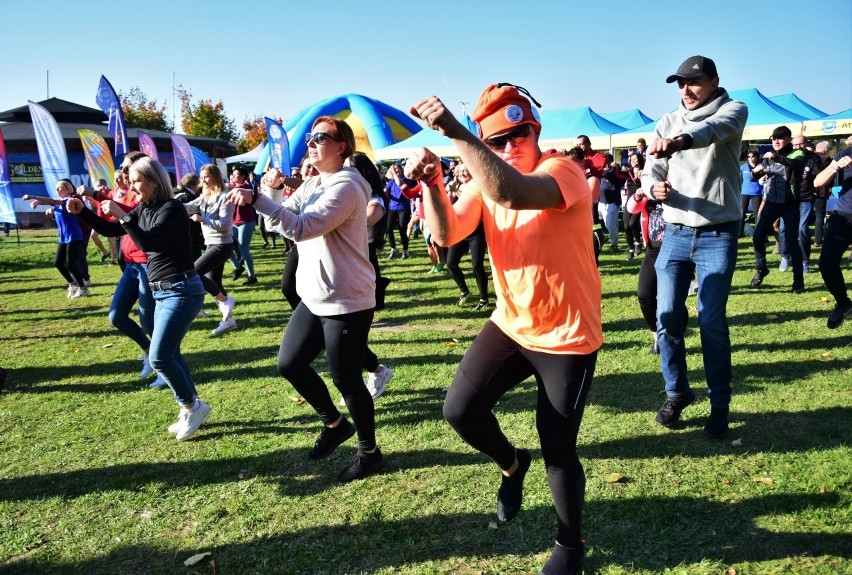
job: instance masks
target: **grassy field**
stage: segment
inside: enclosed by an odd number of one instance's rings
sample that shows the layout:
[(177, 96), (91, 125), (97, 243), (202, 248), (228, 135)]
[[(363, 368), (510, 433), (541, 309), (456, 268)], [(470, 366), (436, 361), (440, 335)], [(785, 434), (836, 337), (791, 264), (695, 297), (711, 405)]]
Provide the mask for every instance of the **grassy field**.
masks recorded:
[[(535, 574), (551, 550), (556, 525), (534, 425), (534, 384), (529, 380), (503, 398), (496, 410), (508, 437), (534, 453), (522, 511), (512, 524), (497, 524), (495, 497), (500, 478), (494, 465), (464, 444), (441, 418), (442, 396), (460, 359), (489, 314), (455, 306), (457, 291), (448, 276), (427, 276), (428, 262), (421, 241), (412, 243), (412, 259), (385, 262), (385, 274), (391, 278), (387, 309), (377, 314), (370, 346), (396, 374), (377, 406), (378, 440), (389, 462), (386, 473), (340, 486), (334, 477), (354, 454), (354, 440), (320, 463), (306, 459), (320, 426), (312, 411), (275, 372), (274, 357), (290, 311), (279, 290), (282, 250), (263, 249), (256, 234), (254, 246), (260, 284), (225, 281), (237, 301), (238, 330), (217, 338), (210, 335), (217, 318), (197, 320), (182, 346), (204, 399), (212, 405), (211, 419), (191, 442), (179, 443), (165, 430), (178, 413), (169, 391), (149, 391), (139, 377), (139, 350), (109, 325), (106, 314), (119, 269), (92, 263), (92, 296), (67, 301), (62, 279), (52, 266), (56, 232), (30, 231), (0, 241), (0, 364), (10, 371), (6, 391), (0, 398), (0, 573), (396, 574)], [(831, 332), (824, 325), (833, 305), (817, 272), (807, 275), (804, 295), (787, 293), (793, 278), (774, 269), (759, 292), (746, 287), (752, 274), (749, 244), (743, 239), (729, 305), (734, 367), (731, 435), (721, 442), (708, 439), (700, 429), (708, 416), (694, 298), (688, 300), (692, 320), (687, 341), (690, 378), (703, 400), (686, 410), (682, 427), (667, 431), (652, 421), (664, 397), (658, 358), (648, 354), (649, 340), (635, 296), (638, 261), (626, 262), (623, 252), (602, 255), (604, 338), (580, 438), (580, 449), (588, 480), (583, 532), (588, 544), (587, 574), (852, 573), (852, 417), (852, 321)], [(183, 566), (187, 557), (211, 552), (192, 567)]]

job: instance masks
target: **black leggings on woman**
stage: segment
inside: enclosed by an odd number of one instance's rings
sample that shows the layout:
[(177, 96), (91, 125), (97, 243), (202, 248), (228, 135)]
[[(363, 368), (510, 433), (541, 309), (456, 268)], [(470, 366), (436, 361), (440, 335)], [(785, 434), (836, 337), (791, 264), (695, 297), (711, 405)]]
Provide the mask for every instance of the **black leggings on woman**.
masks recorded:
[(638, 213), (633, 214), (625, 210), (624, 213), (624, 224), (625, 236), (629, 251), (636, 253), (641, 250), (643, 241), (641, 227), (641, 215)]
[(70, 284), (74, 284), (80, 287), (84, 286), (85, 275), (81, 265), (81, 260), (84, 256), (85, 245), (83, 240), (73, 240), (67, 243), (59, 243), (57, 247), (54, 265), (66, 281)]
[(651, 332), (657, 332), (656, 316), (657, 306), (657, 278), (654, 266), (658, 256), (660, 248), (652, 243), (648, 246), (640, 267), (638, 279), (638, 299), (641, 312)]
[(465, 442), (491, 458), (505, 471), (515, 463), (516, 449), (504, 435), (491, 409), (505, 393), (532, 375), (537, 383), (536, 424), (558, 520), (558, 542), (565, 547), (578, 547), (581, 539), (581, 513), (585, 488), (585, 474), (576, 450), (576, 441), (596, 363), (597, 351), (587, 355), (552, 354), (528, 350), (520, 346), (489, 321), (465, 354), (448, 391), (443, 408), (444, 417)]
[(325, 426), (333, 423), (342, 417), (330, 395), (327, 385), (310, 365), (322, 350), (326, 350), (328, 366), (335, 386), (342, 394), (358, 434), (358, 446), (360, 451), (368, 451), (376, 447), (374, 406), (372, 398), (362, 380), (361, 370), (365, 357), (366, 344), (373, 316), (373, 309), (334, 316), (318, 316), (313, 314), (304, 303), (299, 303), (294, 311), (286, 328), (278, 353), (278, 371), (315, 410)]
[(393, 230), (398, 228), (403, 251), (408, 251), (409, 245), (409, 239), (407, 234), (407, 230), (411, 217), (411, 211), (407, 209), (405, 210), (393, 210), (389, 211), (387, 226), (387, 232), (388, 242), (391, 249), (395, 249), (396, 245)]
[(195, 261), (194, 267), (200, 277), (205, 290), (208, 294), (214, 297), (220, 293), (227, 295), (222, 283), (223, 272), (225, 263), (229, 258), (233, 251), (233, 244), (225, 244), (215, 245), (208, 245), (202, 256)]
[(469, 251), (471, 255), (472, 268), (481, 301), (488, 301), (488, 278), (484, 264), (486, 249), (486, 241), (483, 227), (481, 223), (472, 234), (457, 244), (450, 246), (447, 253), (446, 266), (451, 277), (455, 282), (462, 294), (469, 293), (464, 274), (459, 267), (459, 263), (464, 255)]

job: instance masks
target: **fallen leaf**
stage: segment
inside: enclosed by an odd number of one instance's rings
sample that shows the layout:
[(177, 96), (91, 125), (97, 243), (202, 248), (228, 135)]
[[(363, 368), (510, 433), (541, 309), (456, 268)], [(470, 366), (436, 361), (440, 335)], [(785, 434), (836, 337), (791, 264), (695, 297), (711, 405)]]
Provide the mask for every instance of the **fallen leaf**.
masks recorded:
[(763, 483), (769, 485), (773, 485), (774, 482), (772, 478), (759, 476), (755, 476), (754, 478), (753, 476), (753, 482), (758, 483)]
[(151, 519), (153, 514), (150, 510), (145, 510), (140, 513), (140, 518), (145, 519)]
[(827, 297), (820, 297), (820, 301), (824, 303), (829, 301)]
[(723, 479), (722, 482), (725, 485), (730, 485), (731, 481), (727, 479)]
[(831, 357), (831, 352), (823, 352), (821, 355), (822, 357), (827, 358)]
[(726, 572), (726, 575), (737, 575), (737, 573), (736, 569), (732, 568), (728, 568)]
[(452, 341), (448, 342), (445, 342), (444, 345), (445, 347), (449, 347), (456, 346), (457, 344), (456, 342)]
[(742, 439), (740, 438), (733, 440), (731, 443), (732, 446), (742, 446)]
[(113, 346), (113, 344), (112, 343), (108, 343), (101, 346), (104, 348), (109, 348)]
[(81, 351), (77, 348), (72, 348), (72, 353), (78, 353)]
[(494, 522), (489, 522), (488, 527), (490, 529), (495, 529), (495, 531), (498, 527), (496, 523)]
[(257, 323), (257, 319), (255, 318), (251, 318), (249, 321), (254, 324), (255, 323)]
[(290, 396), (290, 400), (295, 403), (300, 405), (306, 402), (305, 401), (304, 399), (300, 397)]
[(775, 314), (769, 314), (765, 317), (768, 319), (773, 320), (778, 318), (779, 317)]
[(204, 558), (211, 555), (211, 551), (198, 554), (194, 555), (184, 561), (184, 566), (192, 566), (200, 562)]
[(624, 475), (620, 473), (613, 473), (603, 477), (603, 480), (608, 483), (615, 483), (619, 482), (624, 479)]

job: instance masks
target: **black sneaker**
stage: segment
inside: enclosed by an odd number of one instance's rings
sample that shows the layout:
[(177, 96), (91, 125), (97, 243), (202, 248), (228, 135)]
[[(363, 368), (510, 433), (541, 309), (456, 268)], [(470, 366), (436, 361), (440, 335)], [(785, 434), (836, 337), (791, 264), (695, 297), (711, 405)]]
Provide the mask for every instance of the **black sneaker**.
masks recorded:
[(498, 501), (497, 510), (498, 519), (502, 522), (509, 522), (516, 516), (521, 507), (522, 501), (523, 481), (531, 463), (531, 455), (529, 451), (525, 449), (516, 449), (518, 467), (514, 473), (510, 476), (506, 476), (501, 473), (502, 480), (497, 496)]
[(634, 250), (630, 249), (627, 254), (626, 259), (628, 261), (634, 259), (635, 255)]
[(353, 425), (344, 417), (343, 417), (338, 425), (333, 428), (325, 427), (317, 439), (313, 448), (307, 456), (312, 460), (317, 460), (322, 459), (330, 455), (341, 444), (353, 436), (356, 431)]
[(583, 572), (583, 568), (585, 551), (585, 546), (583, 542), (576, 548), (567, 548), (562, 546), (557, 543), (554, 547), (552, 554), (538, 575), (579, 575)]
[(804, 292), (804, 285), (799, 283), (794, 283), (790, 290), (790, 293), (796, 294), (800, 294)]
[(338, 481), (343, 482), (349, 482), (354, 480), (361, 479), (378, 472), (384, 469), (386, 463), (379, 448), (373, 453), (359, 452), (348, 466), (342, 470), (338, 476)]
[(827, 322), (827, 327), (830, 329), (835, 329), (841, 326), (847, 316), (852, 314), (852, 300), (844, 306), (837, 304), (832, 312), (829, 316)]
[(480, 311), (486, 308), (489, 304), (488, 300), (484, 300), (480, 299), (478, 303), (474, 308), (476, 311)]
[(232, 275), (232, 279), (235, 280), (239, 279), (240, 276), (244, 273), (245, 269), (242, 265), (238, 267), (233, 270)]
[(248, 276), (247, 280), (244, 283), (244, 285), (253, 285), (258, 283), (257, 277), (255, 276)]
[(769, 269), (766, 267), (756, 269), (755, 274), (752, 279), (750, 283), (751, 287), (755, 288), (758, 287), (762, 284), (764, 278), (769, 274)]
[(660, 355), (660, 351), (659, 344), (657, 340), (656, 340), (654, 341), (653, 341), (650, 347), (649, 354), (652, 355)]
[(718, 439), (724, 437), (728, 431), (728, 422), (729, 408), (715, 407), (711, 406), (711, 410), (709, 418), (704, 427), (705, 433), (711, 437)]
[(655, 421), (662, 426), (668, 427), (679, 421), (682, 410), (694, 402), (695, 398), (695, 394), (689, 390), (677, 398), (668, 397), (656, 416)]

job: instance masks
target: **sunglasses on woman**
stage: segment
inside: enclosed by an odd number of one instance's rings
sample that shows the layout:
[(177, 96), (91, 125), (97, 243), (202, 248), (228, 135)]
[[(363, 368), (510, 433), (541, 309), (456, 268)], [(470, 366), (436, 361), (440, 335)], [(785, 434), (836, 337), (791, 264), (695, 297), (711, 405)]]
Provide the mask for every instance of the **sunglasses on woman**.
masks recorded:
[(518, 146), (522, 140), (526, 138), (529, 134), (529, 124), (524, 124), (504, 134), (482, 140), (486, 145), (493, 150), (504, 150), (507, 142), (511, 140), (514, 146)]
[(308, 133), (305, 134), (305, 142), (308, 146), (312, 141), (319, 145), (323, 143), (326, 138), (339, 142), (341, 140), (325, 132)]

